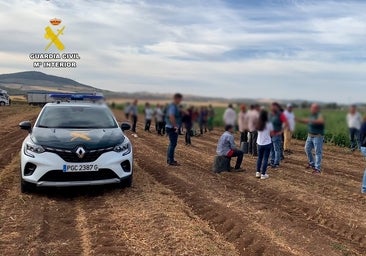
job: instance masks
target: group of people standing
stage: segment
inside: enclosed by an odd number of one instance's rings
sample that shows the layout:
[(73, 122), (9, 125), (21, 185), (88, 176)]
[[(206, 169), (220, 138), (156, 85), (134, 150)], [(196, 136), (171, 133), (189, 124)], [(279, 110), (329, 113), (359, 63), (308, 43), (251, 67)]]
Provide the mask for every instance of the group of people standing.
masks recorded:
[[(296, 121), (307, 124), (309, 131), (305, 149), (308, 159), (308, 164), (307, 168), (314, 174), (321, 174), (322, 151), (324, 131), (324, 120), (320, 112), (319, 105), (315, 104), (311, 105), (311, 113), (309, 119), (296, 119), (292, 104), (288, 104), (284, 110), (279, 103), (275, 102), (271, 104), (269, 112), (258, 105), (251, 105), (249, 111), (244, 104), (240, 106), (240, 111), (237, 115), (231, 103), (224, 113), (223, 118), (225, 125), (225, 132), (221, 137), (218, 143), (217, 154), (231, 158), (236, 156), (238, 157), (236, 165), (234, 169), (239, 170), (243, 159), (244, 151), (251, 155), (257, 157), (256, 174), (256, 178), (265, 179), (269, 178), (267, 171), (268, 164), (274, 169), (280, 167), (281, 162), (284, 158), (284, 152), (292, 154), (291, 144), (293, 133), (295, 129)], [(236, 126), (240, 134), (240, 148), (238, 149), (233, 142), (234, 137), (233, 132)], [(313, 154), (313, 149), (315, 152), (315, 157)]]
[[(183, 96), (180, 94), (175, 94), (172, 103), (164, 105), (157, 104), (155, 108), (148, 102), (145, 103), (143, 110), (145, 121), (144, 132), (152, 132), (151, 127), (154, 120), (155, 124), (155, 129), (158, 135), (162, 136), (167, 135), (171, 141), (168, 152), (168, 164), (173, 165), (177, 164), (172, 155), (172, 148), (175, 148), (176, 144), (175, 139), (175, 133), (171, 133), (173, 127), (177, 135), (185, 135), (185, 144), (188, 146), (192, 145), (192, 136), (199, 136), (205, 133), (213, 130), (215, 113), (213, 105), (197, 107), (191, 106), (185, 108), (181, 103)], [(138, 100), (135, 100), (131, 103), (126, 103), (124, 109), (125, 119), (131, 119), (132, 123), (132, 132), (136, 134), (136, 130), (139, 112), (138, 107)]]
[[(245, 152), (257, 158), (255, 177), (262, 179), (268, 179), (267, 169), (268, 165), (274, 169), (279, 168), (284, 157), (285, 153), (292, 154), (292, 139), (296, 123), (306, 124), (308, 128), (308, 134), (305, 146), (305, 151), (308, 161), (306, 168), (313, 174), (322, 174), (323, 147), (325, 130), (325, 121), (319, 105), (315, 103), (311, 104), (309, 118), (299, 119), (295, 117), (292, 104), (287, 104), (284, 110), (279, 103), (275, 102), (270, 105), (269, 111), (257, 104), (252, 104), (248, 110), (245, 104), (241, 104), (238, 114), (231, 103), (224, 112), (223, 119), (225, 126), (225, 131), (219, 139), (217, 147), (217, 155), (229, 158), (236, 157), (237, 159), (234, 170), (240, 171)], [(145, 131), (150, 132), (152, 120), (155, 119), (155, 127), (158, 135), (168, 135), (169, 143), (167, 151), (167, 164), (173, 166), (180, 165), (175, 159), (175, 150), (179, 136), (185, 128), (185, 145), (191, 145), (191, 136), (213, 130), (215, 113), (212, 106), (197, 108), (192, 106), (185, 109), (181, 104), (183, 97), (179, 92), (173, 96), (173, 102), (164, 106), (159, 104), (153, 109), (149, 103), (145, 104), (144, 112), (145, 118)], [(357, 106), (351, 105), (346, 119), (349, 129), (352, 152), (358, 148), (366, 158), (366, 119), (357, 110)], [(133, 121), (132, 131), (136, 133), (136, 125), (138, 117), (138, 101), (134, 100), (132, 104), (127, 104), (125, 108), (125, 117)], [(234, 141), (235, 130), (240, 131), (240, 147), (236, 147)], [(363, 179), (362, 192), (366, 194), (366, 170)]]
[(184, 109), (181, 104), (183, 97), (181, 93), (176, 93), (173, 97), (173, 102), (166, 107), (165, 126), (166, 132), (168, 136), (169, 140), (169, 144), (167, 150), (167, 164), (171, 166), (179, 166), (180, 164), (176, 161), (175, 156), (175, 149), (177, 145), (179, 134), (181, 134), (182, 127), (185, 126), (185, 139), (186, 145), (191, 145), (191, 136), (194, 135), (194, 123), (198, 120), (199, 124), (200, 134), (202, 134), (213, 129), (213, 121), (215, 114), (212, 106), (211, 105), (207, 108), (205, 107), (201, 107), (201, 111), (199, 112), (193, 107), (189, 107), (188, 109)]
[[(355, 105), (351, 105), (349, 109), (349, 111), (346, 118), (349, 130), (350, 136), (351, 145), (350, 146), (352, 151), (359, 149), (364, 157), (366, 158), (366, 116), (363, 118), (359, 111), (358, 113), (357, 106)], [(362, 189), (362, 193), (366, 193), (366, 170), (365, 170), (363, 178)]]

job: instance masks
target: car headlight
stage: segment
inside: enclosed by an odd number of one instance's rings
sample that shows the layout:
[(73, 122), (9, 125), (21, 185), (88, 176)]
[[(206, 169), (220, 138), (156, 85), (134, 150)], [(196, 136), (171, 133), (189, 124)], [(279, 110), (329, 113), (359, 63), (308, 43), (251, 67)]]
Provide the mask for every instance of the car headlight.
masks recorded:
[(31, 142), (26, 142), (24, 148), (24, 154), (30, 157), (34, 158), (36, 156), (33, 154), (40, 154), (44, 152), (45, 152), (45, 150), (42, 146), (35, 144)]
[(131, 146), (130, 142), (125, 142), (121, 144), (114, 147), (114, 151), (118, 153), (122, 153), (123, 156), (128, 155), (130, 152), (131, 154)]

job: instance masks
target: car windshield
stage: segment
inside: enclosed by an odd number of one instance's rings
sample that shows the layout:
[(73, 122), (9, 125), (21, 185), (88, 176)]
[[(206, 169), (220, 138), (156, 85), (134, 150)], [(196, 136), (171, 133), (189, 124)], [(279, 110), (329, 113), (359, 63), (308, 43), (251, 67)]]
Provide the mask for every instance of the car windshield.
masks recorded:
[(58, 107), (51, 106), (47, 106), (43, 111), (36, 126), (42, 128), (54, 128), (77, 129), (95, 129), (116, 128), (119, 126), (115, 121), (112, 114), (109, 109), (105, 108), (88, 106), (56, 106)]

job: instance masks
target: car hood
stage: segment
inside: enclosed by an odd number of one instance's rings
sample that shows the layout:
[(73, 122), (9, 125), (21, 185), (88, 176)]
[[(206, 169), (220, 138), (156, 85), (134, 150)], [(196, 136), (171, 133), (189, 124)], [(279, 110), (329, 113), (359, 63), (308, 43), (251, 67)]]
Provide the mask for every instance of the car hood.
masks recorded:
[(31, 137), (32, 141), (37, 144), (42, 146), (55, 148), (66, 149), (73, 149), (78, 146), (82, 146), (89, 150), (113, 147), (123, 142), (125, 138), (120, 128), (106, 129), (94, 129), (90, 130), (70, 129), (39, 128), (35, 127), (32, 132)]

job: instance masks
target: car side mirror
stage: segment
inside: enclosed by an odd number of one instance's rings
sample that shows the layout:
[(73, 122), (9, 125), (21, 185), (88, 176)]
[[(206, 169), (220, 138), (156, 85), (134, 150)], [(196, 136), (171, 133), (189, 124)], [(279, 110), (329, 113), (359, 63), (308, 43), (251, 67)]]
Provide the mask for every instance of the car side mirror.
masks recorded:
[(22, 130), (28, 130), (26, 131), (31, 132), (32, 128), (31, 122), (29, 121), (24, 121), (20, 123), (19, 126)]
[(122, 131), (126, 131), (131, 129), (131, 125), (129, 123), (123, 122), (120, 127), (121, 127)]

